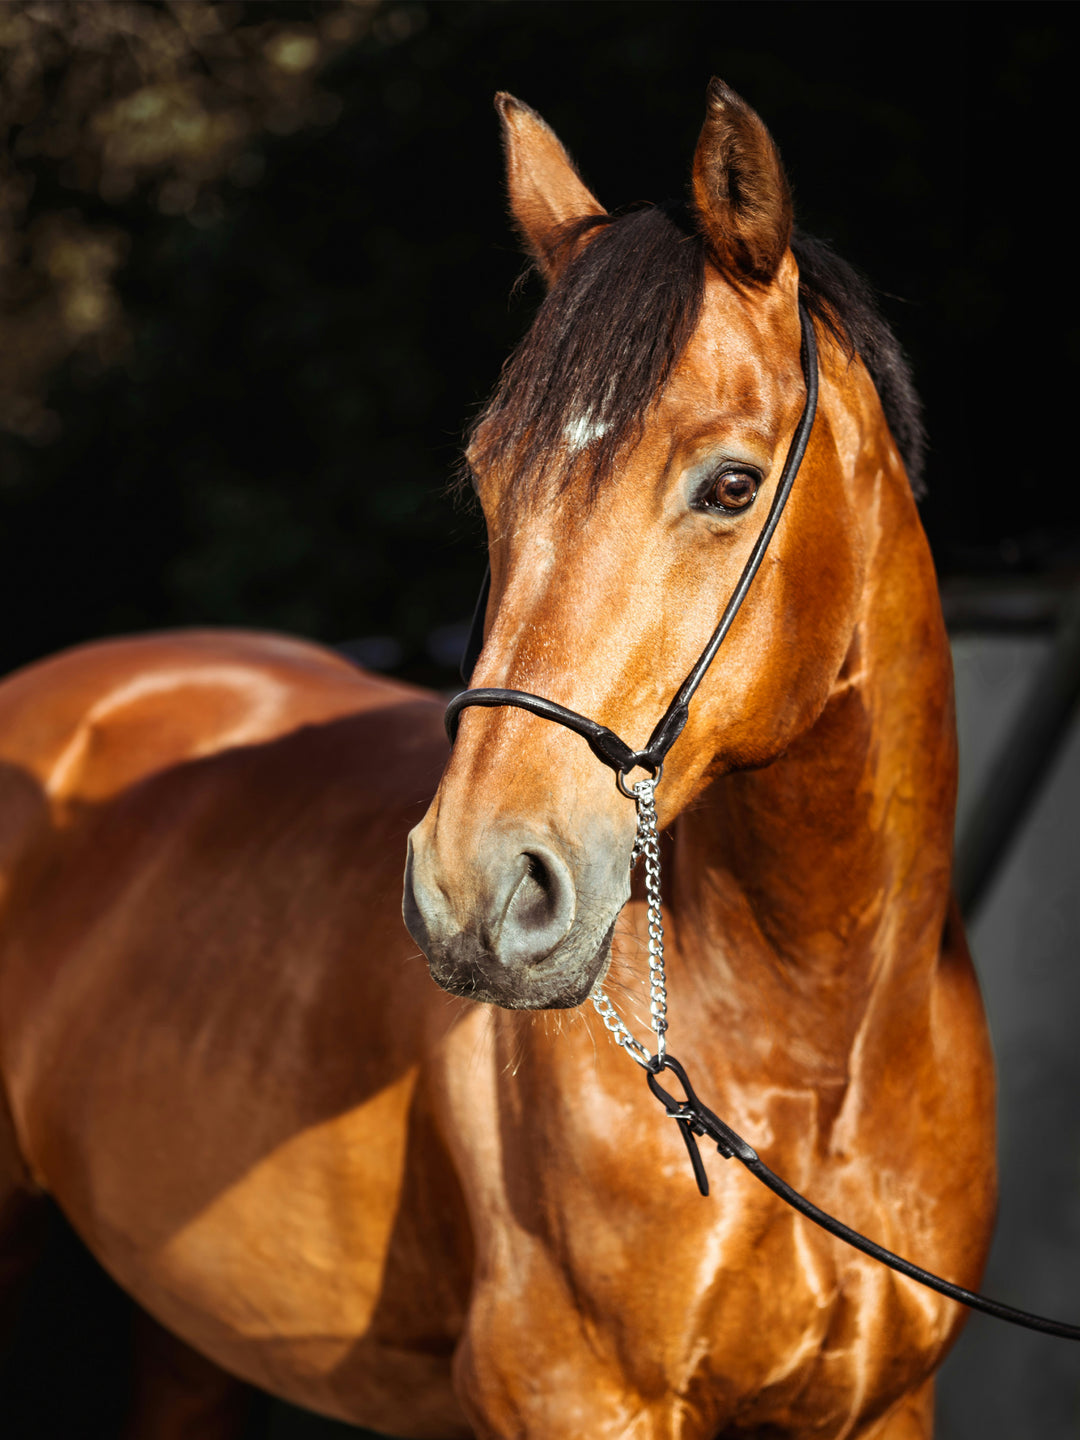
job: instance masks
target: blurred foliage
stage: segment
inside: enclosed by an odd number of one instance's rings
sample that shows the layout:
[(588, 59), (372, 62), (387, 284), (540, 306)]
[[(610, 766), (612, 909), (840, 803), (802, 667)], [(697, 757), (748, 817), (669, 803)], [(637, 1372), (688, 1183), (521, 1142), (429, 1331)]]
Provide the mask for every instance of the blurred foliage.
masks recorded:
[(260, 7), (174, 0), (160, 6), (95, 0), (10, 0), (0, 8), (0, 314), (6, 339), (0, 354), (0, 427), (40, 443), (56, 436), (61, 419), (46, 406), (45, 393), (56, 366), (71, 357), (90, 375), (116, 362), (128, 351), (131, 335), (113, 277), (131, 249), (131, 202), (205, 226), (223, 214), (222, 181), (248, 186), (261, 178), (265, 163), (254, 143), (264, 131), (287, 135), (305, 125), (333, 123), (340, 110), (340, 100), (317, 86), (319, 65), (365, 30), (375, 0), (331, 0), (320, 7), (315, 24), (260, 13)]
[(759, 108), (782, 146), (803, 224), (830, 239), (880, 285), (926, 400), (932, 441), (924, 515), (942, 568), (1058, 565), (1077, 561), (1080, 501), (1042, 432), (1069, 416), (1080, 331), (1072, 288), (1054, 279), (1072, 222), (1060, 158), (1072, 135), (1068, 7), (687, 3), (671, 0), (563, 3), (469, 0), (235, 4), (16, 2), (0, 7), (0, 109), (6, 129), (0, 211), (0, 579), (0, 669), (90, 636), (171, 624), (222, 623), (276, 627), (332, 640), (369, 636), (369, 654), (420, 678), (447, 679), (454, 624), (468, 616), (482, 568), (482, 525), (445, 495), (461, 431), (528, 319), (536, 288), (507, 303), (521, 263), (504, 215), (493, 91), (507, 87), (538, 107), (563, 136), (606, 205), (663, 199), (684, 187), (709, 73), (720, 73)]

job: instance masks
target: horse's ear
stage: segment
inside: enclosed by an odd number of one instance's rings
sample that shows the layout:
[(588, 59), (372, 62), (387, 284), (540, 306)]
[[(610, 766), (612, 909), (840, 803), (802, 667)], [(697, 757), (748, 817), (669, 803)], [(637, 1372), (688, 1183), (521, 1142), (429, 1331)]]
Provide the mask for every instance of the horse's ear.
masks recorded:
[(701, 227), (722, 270), (734, 278), (761, 283), (772, 282), (789, 245), (792, 225), (792, 208), (789, 188), (776, 147), (761, 118), (721, 80), (713, 77), (707, 91), (707, 116), (696, 147), (693, 170), (693, 196)]
[(548, 283), (552, 283), (569, 258), (565, 241), (568, 226), (574, 221), (606, 213), (582, 181), (557, 136), (534, 110), (509, 94), (501, 91), (494, 100), (501, 119), (511, 213), (526, 245)]

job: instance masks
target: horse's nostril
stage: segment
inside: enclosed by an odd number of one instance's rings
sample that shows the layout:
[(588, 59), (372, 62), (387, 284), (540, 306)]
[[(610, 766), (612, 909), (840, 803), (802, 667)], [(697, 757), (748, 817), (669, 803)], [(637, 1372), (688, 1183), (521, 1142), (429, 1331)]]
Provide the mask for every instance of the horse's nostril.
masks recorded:
[(523, 929), (543, 928), (548, 923), (552, 891), (554, 887), (552, 875), (541, 856), (530, 854), (525, 854), (525, 870), (511, 903), (516, 922)]
[(521, 875), (505, 911), (500, 929), (498, 948), (503, 959), (527, 964), (539, 962), (564, 938), (572, 924), (574, 912), (574, 887), (567, 867), (551, 852), (533, 850), (520, 855)]

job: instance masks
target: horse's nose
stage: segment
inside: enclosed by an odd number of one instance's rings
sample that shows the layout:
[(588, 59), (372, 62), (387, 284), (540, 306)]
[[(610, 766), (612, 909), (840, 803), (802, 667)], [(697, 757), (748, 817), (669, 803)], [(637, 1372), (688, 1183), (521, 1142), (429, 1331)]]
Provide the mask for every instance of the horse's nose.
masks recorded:
[[(598, 843), (594, 848), (569, 841), (565, 849), (525, 827), (482, 827), (478, 837), (444, 825), (442, 833), (431, 814), (410, 835), (403, 901), (404, 922), (428, 960), (434, 981), (455, 995), (512, 1009), (576, 1007), (588, 996), (609, 957), (614, 921), (628, 894), (627, 846)], [(599, 866), (590, 858), (594, 851), (606, 862)]]
[(533, 965), (543, 960), (569, 933), (575, 916), (575, 890), (568, 867), (553, 851), (533, 842), (517, 854), (508, 870), (507, 883), (498, 889), (508, 892), (508, 898), (489, 941), (492, 952), (503, 964), (512, 967)]
[(419, 832), (410, 837), (403, 908), (407, 928), (430, 959), (448, 959), (447, 951), (481, 951), (488, 967), (518, 971), (540, 963), (567, 937), (575, 918), (575, 887), (567, 864), (551, 849), (528, 836), (515, 844), (504, 838), (494, 852), (466, 870), (468, 878), (446, 874), (429, 853)]

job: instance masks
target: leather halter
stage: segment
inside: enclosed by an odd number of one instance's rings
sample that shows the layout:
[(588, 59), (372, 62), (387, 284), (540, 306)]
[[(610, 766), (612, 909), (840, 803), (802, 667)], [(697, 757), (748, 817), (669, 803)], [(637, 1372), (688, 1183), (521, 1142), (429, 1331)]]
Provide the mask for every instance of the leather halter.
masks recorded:
[[(540, 717), (560, 723), (583, 737), (599, 759), (612, 768), (620, 779), (638, 765), (656, 774), (687, 722), (690, 702), (719, 650), (758, 571), (780, 519), (807, 447), (817, 409), (818, 385), (817, 350), (812, 321), (800, 301), (799, 314), (802, 338), (800, 357), (807, 392), (803, 410), (791, 443), (769, 513), (716, 629), (652, 733), (644, 749), (637, 752), (609, 728), (551, 700), (518, 689), (490, 688), (467, 689), (451, 700), (444, 715), (449, 741), (454, 742), (462, 710), (471, 706), (493, 707), (516, 706)], [(462, 666), (463, 677), (467, 682), (483, 645), (483, 630), (490, 584), (490, 569), (481, 589)]]

